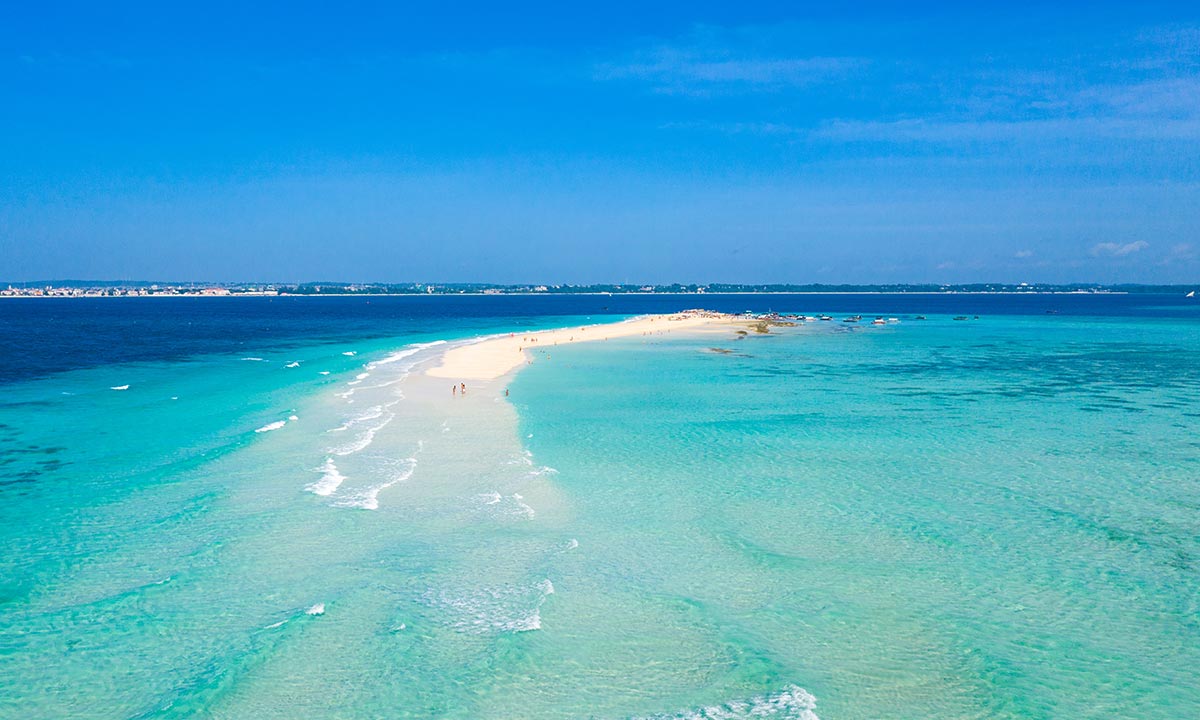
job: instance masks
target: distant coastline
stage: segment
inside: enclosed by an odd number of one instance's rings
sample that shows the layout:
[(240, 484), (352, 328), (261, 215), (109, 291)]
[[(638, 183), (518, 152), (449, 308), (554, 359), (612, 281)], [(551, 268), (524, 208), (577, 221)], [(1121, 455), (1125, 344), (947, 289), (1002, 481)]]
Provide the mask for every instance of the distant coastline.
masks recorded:
[[(717, 295), (825, 295), (866, 296), (901, 295), (924, 296), (951, 295), (1088, 295), (1175, 294), (1163, 292), (1151, 292), (1133, 293), (1129, 291), (1056, 291), (1021, 292), (1015, 291), (753, 291), (742, 291), (699, 293), (671, 292), (645, 293), (620, 293), (631, 296), (677, 296), (702, 294)], [(263, 293), (235, 293), (219, 295), (200, 293), (187, 293), (161, 294), (133, 294), (116, 295), (98, 294), (63, 295), (47, 294), (0, 294), (0, 299), (30, 298), (35, 299), (108, 299), (135, 298), (189, 298), (194, 299), (223, 298), (299, 298), (364, 297), (425, 297), (425, 295), (406, 293), (323, 293), (319, 294)], [(536, 293), (522, 292), (500, 293), (464, 292), (460, 293), (437, 293), (438, 297), (457, 296), (470, 297), (521, 296), (606, 296), (614, 293), (581, 292), (569, 293)]]
[(856, 295), (1037, 295), (1060, 294), (1187, 294), (1199, 286), (1182, 285), (1007, 283), (935, 284), (845, 284), (749, 285), (737, 284), (603, 285), (389, 284), (302, 283), (298, 284), (240, 283), (183, 283), (49, 281), (0, 284), (0, 298), (24, 297), (95, 298), (130, 297), (352, 297), (543, 295), (617, 296), (676, 295), (783, 295), (787, 294)]

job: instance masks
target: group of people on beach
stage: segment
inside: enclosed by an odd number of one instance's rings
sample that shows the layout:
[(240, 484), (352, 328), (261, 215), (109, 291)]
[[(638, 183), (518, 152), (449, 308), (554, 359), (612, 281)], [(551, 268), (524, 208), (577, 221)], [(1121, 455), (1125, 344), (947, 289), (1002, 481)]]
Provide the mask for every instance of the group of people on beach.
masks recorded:
[[(452, 395), (456, 396), (460, 394), (464, 397), (467, 391), (466, 388), (465, 383), (460, 383), (456, 385), (452, 383)], [(509, 396), (509, 390), (506, 388), (504, 391), (504, 396), (507, 397)]]

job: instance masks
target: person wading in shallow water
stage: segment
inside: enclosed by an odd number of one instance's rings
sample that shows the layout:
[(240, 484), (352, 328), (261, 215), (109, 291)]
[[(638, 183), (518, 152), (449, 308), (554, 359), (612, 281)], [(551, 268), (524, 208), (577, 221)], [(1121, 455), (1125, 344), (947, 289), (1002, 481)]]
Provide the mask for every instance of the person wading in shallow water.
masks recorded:
[(461, 394), (465, 396), (466, 390), (465, 383), (461, 383)]
[(457, 395), (457, 385), (452, 385), (452, 395)]

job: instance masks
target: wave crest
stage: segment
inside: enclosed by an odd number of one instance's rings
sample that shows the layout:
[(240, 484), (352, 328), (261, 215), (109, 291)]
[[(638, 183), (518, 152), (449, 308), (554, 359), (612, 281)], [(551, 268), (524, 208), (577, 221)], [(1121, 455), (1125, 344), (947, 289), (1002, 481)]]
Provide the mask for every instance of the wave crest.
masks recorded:
[(470, 634), (503, 634), (524, 632), (542, 629), (540, 610), (547, 598), (555, 593), (555, 588), (548, 578), (531, 585), (514, 585), (486, 588), (462, 594), (429, 590), (420, 597), (427, 605), (445, 614), (443, 623), (455, 631)]
[(659, 714), (629, 719), (634, 720), (748, 720), (759, 718), (774, 718), (778, 720), (820, 720), (815, 713), (816, 697), (796, 685), (789, 685), (780, 691), (751, 698), (747, 700), (728, 702), (724, 704), (667, 714)]

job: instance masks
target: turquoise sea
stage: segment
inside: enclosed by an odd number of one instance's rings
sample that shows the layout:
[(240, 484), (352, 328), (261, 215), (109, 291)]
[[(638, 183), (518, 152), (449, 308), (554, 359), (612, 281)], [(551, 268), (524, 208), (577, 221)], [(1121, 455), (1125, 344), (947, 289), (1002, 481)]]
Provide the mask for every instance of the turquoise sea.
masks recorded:
[[(107, 300), (11, 300), (0, 305), (0, 718), (1042, 718), (1187, 718), (1200, 716), (1200, 307), (1180, 296), (812, 296)], [(636, 338), (540, 349), (517, 376), (471, 385), (462, 397), (421, 371), (449, 346), (486, 334), (599, 322), (695, 306), (836, 316), (758, 333)]]

